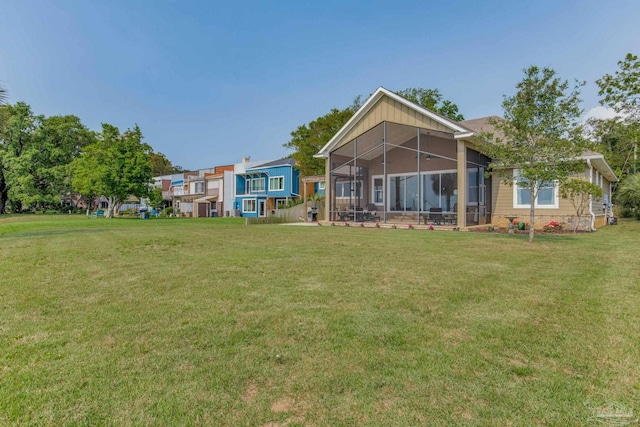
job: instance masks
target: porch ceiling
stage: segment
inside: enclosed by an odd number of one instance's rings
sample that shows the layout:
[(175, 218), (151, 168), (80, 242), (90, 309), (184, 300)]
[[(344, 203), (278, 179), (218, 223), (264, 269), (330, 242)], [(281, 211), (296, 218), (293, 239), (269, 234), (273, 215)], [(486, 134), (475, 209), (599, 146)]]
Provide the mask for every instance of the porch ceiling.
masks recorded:
[[(386, 140), (388, 144), (398, 145), (402, 145), (411, 140), (417, 137), (417, 128), (411, 126), (388, 123), (386, 134)], [(382, 145), (383, 136), (381, 132), (374, 132), (370, 131), (357, 138), (358, 145), (366, 147), (378, 147)], [(433, 137), (454, 141), (454, 135), (451, 133), (441, 132), (439, 131), (420, 129), (421, 141), (426, 141), (426, 138)], [(371, 160), (383, 155), (380, 149), (371, 148), (373, 149), (358, 154), (358, 158), (362, 160)], [(352, 156), (353, 153), (346, 150), (344, 146), (335, 151), (342, 155)]]

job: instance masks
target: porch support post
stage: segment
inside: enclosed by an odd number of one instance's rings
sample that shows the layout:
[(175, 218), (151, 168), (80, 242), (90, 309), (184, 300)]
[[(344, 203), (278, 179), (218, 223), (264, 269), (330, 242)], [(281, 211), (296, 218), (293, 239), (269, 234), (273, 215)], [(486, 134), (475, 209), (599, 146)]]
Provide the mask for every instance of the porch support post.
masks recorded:
[(457, 221), (459, 227), (466, 227), (467, 198), (466, 194), (467, 190), (466, 183), (466, 165), (467, 161), (466, 156), (466, 147), (464, 142), (460, 140), (457, 140), (457, 192), (458, 190), (457, 199)]
[(303, 214), (304, 222), (307, 222), (308, 218), (307, 211), (307, 183), (303, 180), (302, 179), (303, 185), (303, 189), (304, 205), (304, 209)]
[(387, 221), (388, 201), (389, 200), (387, 184), (387, 160), (386, 151), (387, 129), (387, 123), (385, 120), (383, 123), (383, 145), (382, 143), (383, 149), (383, 192), (384, 196), (383, 207), (384, 205), (383, 214), (383, 221), (386, 225)]
[(418, 187), (418, 216), (417, 220), (418, 226), (420, 223), (420, 219), (422, 211), (423, 205), (423, 199), (422, 201), (423, 196), (422, 181), (420, 173), (421, 148), (420, 143), (420, 128), (416, 128), (417, 132), (417, 165)]
[(332, 183), (330, 175), (331, 155), (330, 153), (325, 160), (325, 214), (324, 218), (328, 221), (332, 221), (335, 219), (330, 216), (330, 214), (332, 207), (335, 211), (335, 206), (333, 206), (332, 193)]

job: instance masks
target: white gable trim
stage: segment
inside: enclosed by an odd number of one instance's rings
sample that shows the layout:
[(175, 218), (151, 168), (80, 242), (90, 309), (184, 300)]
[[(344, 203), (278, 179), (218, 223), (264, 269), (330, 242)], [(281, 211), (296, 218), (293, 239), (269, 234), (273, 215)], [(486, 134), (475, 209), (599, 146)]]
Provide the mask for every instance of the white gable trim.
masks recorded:
[(466, 134), (470, 130), (453, 121), (445, 118), (398, 95), (380, 86), (355, 114), (351, 118), (314, 157), (327, 157), (329, 153), (348, 132), (350, 132), (355, 126), (375, 105), (381, 98), (385, 95), (394, 100), (448, 128), (454, 131)]

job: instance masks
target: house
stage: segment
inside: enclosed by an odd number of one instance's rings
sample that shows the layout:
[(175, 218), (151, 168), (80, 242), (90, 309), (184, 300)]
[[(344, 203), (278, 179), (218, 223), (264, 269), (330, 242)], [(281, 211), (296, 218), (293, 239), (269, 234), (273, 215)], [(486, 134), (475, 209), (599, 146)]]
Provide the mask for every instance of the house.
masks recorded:
[[(326, 159), (326, 218), (330, 221), (357, 221), (373, 219), (382, 223), (445, 224), (467, 227), (487, 224), (506, 225), (508, 218), (528, 219), (529, 206), (526, 191), (503, 183), (499, 178), (484, 176), (491, 159), (479, 152), (477, 145), (479, 135), (488, 118), (457, 122), (426, 109), (380, 86), (354, 115), (316, 155)], [(606, 189), (603, 199), (591, 201), (591, 221), (594, 226), (605, 224), (610, 205), (611, 183), (616, 181), (615, 175), (602, 156), (596, 153), (588, 153), (584, 155), (585, 165), (584, 177)], [(574, 213), (568, 201), (560, 200), (557, 183), (549, 183), (549, 187), (544, 189), (535, 202), (538, 226), (552, 219), (566, 223)]]
[(286, 207), (289, 200), (300, 198), (300, 184), (299, 171), (294, 168), (295, 160), (288, 158), (273, 161), (251, 162), (249, 158), (245, 158), (242, 163), (236, 164), (234, 169), (235, 175), (235, 207), (243, 217), (264, 217), (278, 209)]
[(205, 173), (203, 178), (204, 186), (204, 193), (198, 198), (193, 200), (194, 206), (193, 217), (208, 217), (229, 216), (232, 209), (233, 201), (233, 191), (226, 191), (225, 183), (232, 190), (234, 177), (233, 172), (233, 165), (214, 168), (215, 173)]

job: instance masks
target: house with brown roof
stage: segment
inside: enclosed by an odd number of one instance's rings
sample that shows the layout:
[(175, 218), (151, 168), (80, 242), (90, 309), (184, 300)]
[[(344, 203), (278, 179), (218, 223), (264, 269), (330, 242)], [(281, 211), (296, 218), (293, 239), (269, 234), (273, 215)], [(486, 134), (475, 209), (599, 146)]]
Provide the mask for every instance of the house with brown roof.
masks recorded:
[[(504, 226), (510, 217), (528, 221), (530, 203), (536, 203), (536, 224), (541, 226), (552, 220), (569, 224), (575, 214), (571, 203), (560, 198), (558, 183), (549, 183), (533, 202), (525, 189), (509, 185), (499, 178), (485, 175), (491, 159), (480, 152), (478, 145), (480, 134), (491, 130), (487, 117), (457, 122), (429, 110), (385, 89), (380, 86), (354, 115), (316, 155), (326, 159), (326, 217), (330, 221), (376, 221), (382, 223), (407, 223), (425, 225), (468, 227), (489, 224)], [(601, 154), (595, 153), (584, 153), (585, 166), (584, 178), (604, 189), (602, 198), (591, 201), (586, 226), (591, 228), (604, 225), (611, 206), (611, 185), (617, 178)], [(511, 172), (516, 180), (518, 171), (514, 168)]]

